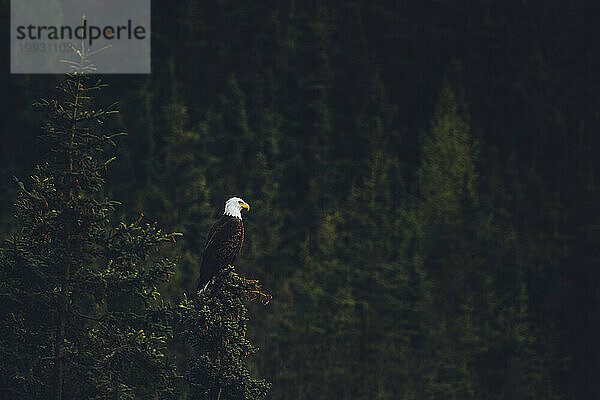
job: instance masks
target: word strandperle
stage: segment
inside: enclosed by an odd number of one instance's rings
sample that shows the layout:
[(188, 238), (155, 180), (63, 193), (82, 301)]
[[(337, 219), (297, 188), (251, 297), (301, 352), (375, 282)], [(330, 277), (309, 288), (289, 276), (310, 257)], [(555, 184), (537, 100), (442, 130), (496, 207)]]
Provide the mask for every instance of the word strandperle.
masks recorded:
[(76, 38), (82, 40), (88, 40), (88, 44), (92, 46), (94, 40), (102, 38), (109, 40), (133, 39), (142, 40), (146, 38), (146, 30), (144, 26), (137, 25), (134, 28), (131, 20), (129, 18), (127, 25), (109, 26), (100, 27), (92, 25), (88, 26), (85, 20), (82, 25), (75, 28), (68, 26), (44, 26), (30, 25), (26, 26), (22, 25), (17, 27), (17, 39), (22, 40), (26, 39), (35, 40), (63, 40)]

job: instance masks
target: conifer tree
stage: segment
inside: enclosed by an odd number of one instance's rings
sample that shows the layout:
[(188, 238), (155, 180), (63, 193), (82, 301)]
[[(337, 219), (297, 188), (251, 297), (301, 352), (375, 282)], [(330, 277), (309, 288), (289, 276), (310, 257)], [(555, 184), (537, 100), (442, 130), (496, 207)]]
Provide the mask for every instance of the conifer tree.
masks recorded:
[(115, 111), (115, 105), (100, 107), (94, 104), (93, 97), (104, 85), (99, 79), (95, 84), (87, 74), (68, 74), (58, 87), (59, 97), (53, 100), (41, 100), (37, 105), (49, 113), (42, 136), (48, 150), (46, 158), (38, 165), (28, 181), (17, 181), (19, 189), (16, 205), (16, 228), (0, 251), (0, 289), (2, 322), (0, 326), (0, 375), (3, 398), (53, 398), (59, 400), (69, 398), (167, 398), (173, 395), (174, 368), (163, 352), (171, 332), (168, 311), (161, 305), (158, 285), (167, 280), (174, 270), (174, 261), (160, 257), (160, 249), (174, 241), (179, 234), (166, 234), (155, 224), (145, 223), (142, 215), (133, 222), (115, 221), (110, 218), (119, 203), (105, 197), (103, 191), (105, 170), (113, 159), (104, 152), (115, 145), (114, 139), (120, 134), (109, 134), (103, 127)]
[(457, 101), (449, 82), (444, 82), (432, 122), (431, 132), (424, 140), (421, 166), (417, 172), (419, 195), (415, 207), (415, 239), (417, 243), (414, 266), (416, 276), (419, 276), (419, 300), (417, 307), (419, 312), (421, 337), (419, 351), (426, 355), (421, 377), (423, 384), (421, 396), (425, 398), (476, 398), (476, 381), (472, 362), (482, 350), (477, 323), (473, 316), (473, 296), (478, 296), (481, 286), (479, 264), (476, 253), (478, 215), (476, 209), (478, 198), (476, 188), (476, 147), (470, 135), (470, 127), (459, 114)]
[(170, 292), (179, 292), (189, 290), (196, 287), (197, 274), (206, 233), (210, 230), (210, 225), (212, 221), (212, 209), (209, 204), (209, 192), (205, 173), (207, 152), (205, 144), (208, 134), (207, 124), (203, 121), (196, 126), (188, 127), (189, 121), (187, 109), (178, 97), (174, 94), (168, 110), (168, 128), (172, 133), (167, 142), (167, 153), (158, 195), (161, 201), (160, 213), (170, 228), (182, 232), (186, 237), (177, 250), (181, 253), (182, 257), (178, 264), (178, 276), (170, 284)]
[(186, 377), (192, 399), (221, 400), (258, 400), (265, 397), (271, 385), (267, 381), (251, 378), (246, 359), (258, 351), (250, 342), (246, 336), (249, 322), (246, 302), (256, 300), (268, 303), (271, 296), (262, 292), (258, 282), (244, 279), (237, 274), (234, 267), (230, 266), (219, 271), (210, 284), (196, 296), (189, 300), (184, 300), (180, 305), (181, 320), (180, 331), (184, 339), (194, 350)]

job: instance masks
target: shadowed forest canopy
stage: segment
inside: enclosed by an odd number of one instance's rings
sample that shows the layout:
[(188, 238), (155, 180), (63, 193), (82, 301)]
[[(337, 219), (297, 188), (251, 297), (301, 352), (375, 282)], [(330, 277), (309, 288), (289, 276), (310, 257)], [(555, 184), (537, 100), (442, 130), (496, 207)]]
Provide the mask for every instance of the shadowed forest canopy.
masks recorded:
[[(598, 237), (600, 233), (599, 140), (600, 69), (598, 5), (588, 1), (302, 1), (285, 0), (256, 2), (230, 0), (208, 1), (152, 1), (152, 75), (104, 76), (110, 84), (99, 101), (119, 100), (120, 117), (111, 124), (129, 135), (119, 140), (117, 159), (108, 172), (106, 194), (124, 202), (115, 212), (128, 217), (143, 209), (169, 231), (185, 233), (169, 257), (181, 256), (175, 276), (161, 291), (174, 302), (194, 290), (205, 237), (227, 198), (238, 194), (253, 206), (244, 217), (246, 240), (237, 262), (242, 275), (259, 279), (275, 298), (268, 307), (256, 306), (249, 335), (261, 349), (251, 361), (251, 370), (272, 383), (269, 399), (592, 399), (600, 390)], [(43, 117), (29, 105), (51, 92), (60, 76), (9, 75), (9, 59), (2, 57), (0, 80), (0, 233), (10, 233), (16, 189), (12, 175), (27, 178), (44, 148), (36, 139)], [(6, 38), (10, 25), (8, 0), (0, 1), (0, 18)]]

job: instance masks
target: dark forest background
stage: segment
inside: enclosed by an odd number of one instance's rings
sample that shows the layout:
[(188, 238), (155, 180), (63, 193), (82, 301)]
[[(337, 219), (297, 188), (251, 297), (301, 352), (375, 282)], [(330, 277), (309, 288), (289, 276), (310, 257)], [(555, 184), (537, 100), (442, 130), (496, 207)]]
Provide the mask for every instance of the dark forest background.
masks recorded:
[[(254, 370), (272, 382), (271, 399), (595, 399), (600, 392), (599, 295), (600, 194), (599, 133), (600, 70), (598, 7), (591, 1), (290, 1), (182, 1), (152, 3), (152, 75), (105, 76), (110, 85), (100, 101), (119, 101), (119, 127), (130, 135), (120, 139), (116, 163), (112, 163), (108, 185), (111, 197), (124, 202), (118, 213), (128, 217), (142, 210), (170, 230), (186, 235), (174, 253), (181, 256), (175, 280), (165, 290), (173, 301), (194, 290), (205, 236), (228, 196), (239, 195), (252, 206), (244, 217), (247, 238), (237, 264), (246, 276), (260, 279), (275, 298), (268, 307), (255, 307), (249, 333), (262, 349), (254, 359)], [(16, 187), (11, 176), (26, 178), (45, 149), (36, 138), (44, 117), (30, 103), (53, 92), (58, 76), (9, 75), (8, 40), (3, 40), (0, 81), (0, 212), (2, 235), (10, 231)], [(0, 20), (5, 39), (9, 37), (9, 0), (0, 1)]]

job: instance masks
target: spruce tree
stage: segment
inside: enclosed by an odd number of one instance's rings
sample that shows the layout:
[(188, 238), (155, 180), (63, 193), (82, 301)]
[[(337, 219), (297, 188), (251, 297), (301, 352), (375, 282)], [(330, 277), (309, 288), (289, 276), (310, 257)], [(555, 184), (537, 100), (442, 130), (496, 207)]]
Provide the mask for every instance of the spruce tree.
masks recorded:
[(419, 352), (424, 355), (420, 377), (423, 387), (419, 390), (421, 398), (438, 398), (459, 399), (477, 398), (478, 384), (473, 366), (474, 361), (483, 351), (477, 317), (479, 313), (473, 308), (479, 299), (482, 283), (481, 261), (477, 256), (477, 235), (479, 224), (476, 160), (477, 148), (471, 136), (469, 125), (459, 113), (460, 108), (451, 85), (445, 81), (441, 90), (430, 132), (423, 141), (422, 162), (417, 174), (418, 182), (418, 197), (415, 204), (415, 247), (414, 266), (418, 284), (419, 299), (416, 306), (420, 321)]
[(2, 319), (0, 326), (0, 384), (3, 398), (53, 398), (59, 400), (69, 398), (169, 398), (173, 393), (174, 368), (163, 353), (171, 330), (167, 309), (161, 304), (158, 286), (169, 279), (174, 270), (175, 262), (161, 257), (160, 250), (180, 234), (166, 234), (154, 223), (146, 223), (143, 215), (131, 222), (110, 219), (119, 203), (109, 199), (103, 193), (105, 171), (113, 158), (105, 152), (115, 146), (114, 138), (121, 134), (109, 134), (103, 126), (116, 111), (114, 104), (107, 107), (95, 106), (93, 97), (104, 85), (100, 80), (93, 82), (88, 74), (68, 74), (58, 87), (58, 99), (40, 101), (37, 105), (49, 113), (41, 135), (48, 151), (27, 182), (17, 181), (19, 189), (15, 208), (16, 228), (0, 251), (0, 288)]
[(248, 280), (238, 275), (234, 267), (230, 266), (219, 271), (207, 287), (191, 299), (183, 301), (180, 305), (180, 331), (183, 338), (194, 350), (186, 377), (189, 387), (189, 393), (192, 399), (221, 400), (258, 400), (265, 397), (271, 385), (265, 381), (252, 378), (246, 362), (249, 357), (258, 351), (246, 337), (249, 319), (246, 302), (257, 300), (267, 304), (271, 297), (263, 292), (257, 281)]

